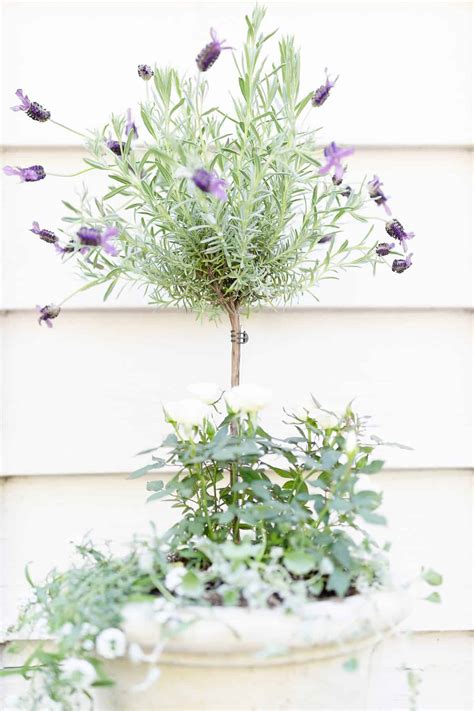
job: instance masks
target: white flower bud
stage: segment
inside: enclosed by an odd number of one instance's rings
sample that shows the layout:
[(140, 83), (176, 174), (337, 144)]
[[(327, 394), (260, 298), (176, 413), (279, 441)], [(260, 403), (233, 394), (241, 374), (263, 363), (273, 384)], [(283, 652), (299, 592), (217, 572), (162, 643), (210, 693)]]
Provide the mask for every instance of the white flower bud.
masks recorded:
[(173, 591), (177, 590), (182, 581), (183, 578), (186, 574), (186, 570), (183, 565), (179, 564), (170, 568), (166, 575), (165, 580), (165, 584), (168, 589)]
[(271, 393), (268, 389), (258, 386), (248, 384), (236, 386), (229, 391), (225, 393), (225, 399), (229, 410), (234, 413), (240, 413), (255, 414), (265, 407), (271, 399)]
[(61, 676), (76, 689), (88, 689), (97, 678), (96, 672), (93, 665), (86, 660), (78, 658), (70, 657), (60, 662)]
[(206, 405), (210, 405), (216, 402), (220, 397), (222, 391), (216, 383), (198, 383), (188, 386), (187, 390), (201, 402)]
[(184, 399), (184, 400), (165, 403), (164, 408), (167, 420), (174, 422), (187, 428), (191, 428), (195, 426), (200, 426), (208, 413), (208, 408), (200, 401), (196, 399)]
[(317, 408), (313, 410), (309, 413), (309, 416), (316, 421), (319, 426), (324, 430), (336, 427), (338, 423), (338, 418), (333, 414), (322, 409)]

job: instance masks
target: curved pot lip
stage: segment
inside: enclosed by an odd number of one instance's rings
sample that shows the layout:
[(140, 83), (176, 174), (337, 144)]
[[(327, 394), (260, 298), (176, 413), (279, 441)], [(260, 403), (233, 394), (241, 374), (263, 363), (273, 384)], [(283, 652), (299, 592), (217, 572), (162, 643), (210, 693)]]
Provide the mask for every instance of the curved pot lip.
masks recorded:
[(134, 642), (145, 648), (160, 646), (163, 650), (162, 662), (196, 664), (213, 664), (212, 659), (218, 664), (233, 663), (229, 660), (270, 656), (274, 654), (319, 657), (339, 656), (351, 648), (364, 646), (369, 640), (389, 634), (411, 611), (413, 599), (411, 591), (404, 589), (380, 589), (357, 594), (342, 599), (334, 598), (307, 603), (296, 612), (289, 612), (281, 608), (253, 608), (192, 605), (178, 609), (185, 623), (176, 635), (168, 637), (154, 617), (153, 601), (131, 603), (134, 612), (122, 626), (130, 642)]

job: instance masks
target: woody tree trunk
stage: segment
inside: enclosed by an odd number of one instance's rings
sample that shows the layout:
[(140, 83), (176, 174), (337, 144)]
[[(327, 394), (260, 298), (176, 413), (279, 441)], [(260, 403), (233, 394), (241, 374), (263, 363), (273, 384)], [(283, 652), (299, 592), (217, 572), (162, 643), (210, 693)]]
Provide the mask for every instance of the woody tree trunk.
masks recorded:
[(240, 373), (241, 351), (240, 324), (240, 316), (238, 303), (234, 303), (229, 311), (229, 316), (231, 327), (231, 340), (232, 344), (231, 359), (231, 388), (240, 384)]

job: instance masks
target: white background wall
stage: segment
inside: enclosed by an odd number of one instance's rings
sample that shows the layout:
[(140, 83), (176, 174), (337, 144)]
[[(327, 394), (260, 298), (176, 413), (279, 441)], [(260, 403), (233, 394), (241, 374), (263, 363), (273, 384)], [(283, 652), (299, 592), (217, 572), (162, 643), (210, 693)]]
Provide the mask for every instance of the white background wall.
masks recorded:
[[(412, 576), (423, 563), (440, 570), (445, 576), (442, 606), (418, 605), (410, 623), (416, 631), (410, 661), (425, 674), (419, 708), (451, 711), (470, 708), (472, 521), (472, 159), (470, 2), (334, 2), (270, 2), (267, 26), (295, 33), (302, 49), (303, 87), (319, 85), (325, 66), (341, 77), (331, 99), (318, 113), (322, 142), (334, 139), (357, 147), (350, 169), (355, 181), (375, 172), (383, 177), (396, 215), (416, 233), (414, 267), (402, 276), (381, 271), (375, 279), (368, 271), (353, 272), (316, 290), (319, 303), (308, 298), (292, 309), (260, 312), (246, 324), (251, 340), (244, 348), (243, 378), (272, 387), (275, 399), (267, 419), (276, 422), (281, 404), (294, 402), (309, 391), (335, 409), (356, 396), (359, 411), (372, 414), (380, 435), (412, 445), (413, 451), (384, 451), (388, 469), (375, 480), (384, 491), (396, 572)], [(152, 520), (160, 527), (168, 525), (170, 513), (145, 502), (144, 482), (124, 482), (126, 472), (136, 466), (133, 453), (157, 442), (160, 432), (160, 401), (184, 395), (186, 383), (201, 380), (227, 381), (228, 327), (197, 323), (193, 316), (146, 307), (140, 294), (131, 291), (104, 306), (99, 293), (88, 292), (73, 299), (50, 331), (37, 326), (33, 305), (60, 300), (80, 284), (49, 247), (27, 231), (34, 219), (54, 229), (62, 214), (60, 200), (74, 195), (74, 182), (51, 177), (37, 184), (19, 185), (15, 179), (3, 179), (1, 298), (2, 380), (2, 477), (0, 481), (2, 580), (2, 613), (10, 621), (19, 599), (26, 591), (22, 568), (30, 560), (36, 577), (69, 559), (71, 540), (80, 540), (85, 532), (121, 544)], [(194, 71), (194, 56), (207, 40), (210, 24), (236, 48), (243, 39), (243, 15), (253, 4), (221, 2), (133, 3), (37, 2), (3, 3), (3, 97), (2, 165), (44, 164), (48, 172), (67, 173), (79, 168), (83, 150), (72, 135), (50, 124), (40, 125), (8, 110), (18, 86), (51, 109), (56, 120), (80, 128), (105, 124), (110, 113), (137, 104), (145, 87), (135, 74), (138, 62), (172, 63), (185, 71)], [(398, 655), (388, 652), (380, 663), (380, 678), (373, 709), (407, 708)], [(226, 103), (233, 63), (226, 52), (212, 70), (213, 98)]]

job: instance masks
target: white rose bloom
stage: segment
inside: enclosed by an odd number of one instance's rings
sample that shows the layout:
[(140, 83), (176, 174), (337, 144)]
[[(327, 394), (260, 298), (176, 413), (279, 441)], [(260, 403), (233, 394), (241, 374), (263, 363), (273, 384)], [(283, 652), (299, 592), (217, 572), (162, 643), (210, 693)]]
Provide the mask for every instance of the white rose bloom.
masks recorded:
[(166, 415), (168, 419), (187, 428), (201, 425), (208, 414), (208, 409), (200, 400), (194, 399), (186, 399), (179, 401), (166, 402), (163, 407)]
[(176, 565), (171, 568), (166, 575), (165, 580), (165, 584), (168, 589), (172, 591), (177, 590), (181, 583), (183, 578), (186, 574), (186, 570), (183, 565)]
[(225, 400), (230, 411), (234, 413), (242, 413), (255, 414), (265, 407), (271, 399), (271, 393), (268, 389), (255, 385), (245, 384), (234, 387), (225, 393)]
[(60, 662), (61, 676), (74, 687), (78, 689), (87, 689), (96, 680), (97, 676), (94, 666), (87, 661), (83, 659), (73, 657), (69, 657)]
[(323, 429), (333, 428), (337, 426), (338, 422), (338, 418), (333, 414), (324, 410), (316, 408), (309, 412), (309, 416), (316, 421), (319, 426)]
[(205, 405), (211, 405), (219, 399), (222, 391), (216, 383), (198, 383), (188, 386), (188, 391)]
[(141, 572), (146, 573), (151, 573), (154, 569), (154, 558), (153, 554), (149, 548), (143, 548), (140, 552), (138, 556), (138, 566)]
[(109, 628), (102, 631), (96, 638), (96, 649), (98, 654), (104, 658), (109, 659), (114, 659), (118, 657), (122, 657), (125, 653), (127, 644), (125, 635), (122, 630), (115, 628)]

